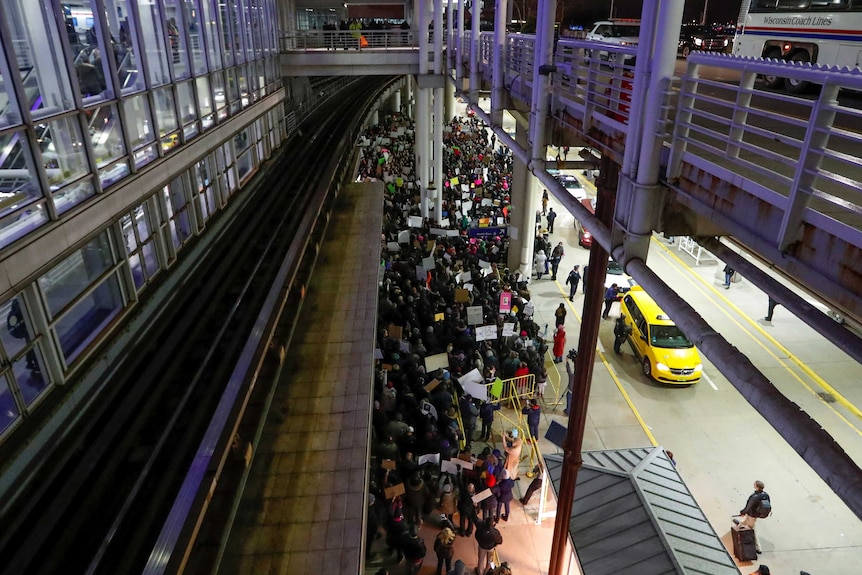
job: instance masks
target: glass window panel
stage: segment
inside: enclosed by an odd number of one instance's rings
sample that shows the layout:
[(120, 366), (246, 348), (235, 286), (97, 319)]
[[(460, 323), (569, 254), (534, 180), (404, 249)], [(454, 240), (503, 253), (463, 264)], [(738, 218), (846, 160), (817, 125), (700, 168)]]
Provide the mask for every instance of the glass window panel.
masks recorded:
[(194, 91), (192, 86), (192, 82), (185, 82), (177, 85), (177, 91), (179, 103), (180, 116), (182, 124), (187, 124), (197, 119), (197, 114), (194, 97)]
[(251, 149), (240, 156), (237, 162), (237, 169), (240, 181), (244, 180), (252, 172), (254, 165), (254, 149)]
[(218, 120), (221, 121), (228, 117), (227, 101), (225, 91), (223, 76), (221, 72), (217, 72), (212, 75), (214, 100), (217, 110)]
[(8, 65), (7, 61), (2, 55), (2, 51), (0, 51), (0, 128), (22, 123), (22, 118), (18, 106), (17, 98), (9, 97), (12, 92), (12, 85), (7, 80), (12, 77)]
[(9, 40), (12, 46), (24, 87), (28, 107), (35, 119), (69, 110), (74, 108), (70, 82), (54, 17), (54, 9), (51, 0), (8, 0), (3, 3), (4, 13), (11, 36)]
[(150, 110), (149, 103), (146, 96), (142, 94), (123, 100), (123, 107), (125, 118), (124, 126), (127, 132), (129, 141), (132, 149), (136, 149), (143, 145), (154, 141), (155, 135), (150, 115)]
[(209, 80), (205, 75), (196, 79), (196, 84), (199, 110), (199, 114), (202, 121), (204, 130), (209, 128), (214, 125), (213, 103), (209, 88)]
[(170, 77), (168, 65), (168, 56), (162, 18), (158, 11), (158, 7), (155, 1), (147, 2), (140, 1), (134, 3), (137, 7), (142, 37), (140, 45), (145, 51), (146, 61), (149, 81), (152, 86), (164, 85), (170, 82)]
[(48, 182), (52, 190), (58, 189), (63, 184), (78, 178), (89, 171), (84, 149), (83, 141), (77, 116), (70, 116), (45, 124), (36, 125), (37, 134), (41, 132), (39, 139), (43, 165), (45, 169)]
[(89, 178), (85, 181), (81, 181), (66, 187), (52, 194), (54, 204), (58, 214), (62, 214), (96, 194), (92, 183)]
[(134, 14), (131, 8), (132, 0), (104, 0), (106, 18), (109, 30), (112, 49), (116, 63), (121, 91), (125, 94), (145, 90), (145, 81), (140, 65), (140, 56), (141, 52), (139, 40), (134, 32)]
[(0, 215), (6, 214), (21, 207), (42, 196), (39, 184), (35, 177), (36, 172), (30, 151), (29, 143), (24, 131), (19, 131), (0, 135)]
[(254, 48), (253, 29), (254, 23), (250, 11), (251, 0), (241, 0), (236, 4), (241, 13), (242, 21), (241, 19), (240, 29), (243, 33), (243, 42), (245, 50), (245, 60), (250, 62), (254, 57)]
[(129, 256), (129, 265), (136, 291), (139, 291), (146, 281), (145, 274), (140, 256), (137, 252)]
[(120, 224), (124, 244), (126, 248), (126, 253), (129, 254), (134, 253), (139, 247), (137, 236), (133, 227), (132, 226), (132, 218), (130, 214), (124, 214), (121, 219)]
[(227, 0), (220, 0), (218, 3), (218, 15), (220, 27), (220, 34), (223, 44), (222, 43), (223, 65), (227, 67), (234, 65), (234, 36), (231, 29), (232, 19), (232, 11), (228, 5)]
[(148, 213), (143, 205), (140, 205), (135, 208), (134, 214), (136, 225), (135, 229), (137, 233), (137, 237), (143, 242), (150, 238), (153, 234), (153, 230), (150, 221)]
[(40, 395), (48, 388), (49, 378), (44, 374), (41, 351), (37, 345), (33, 345), (24, 356), (17, 359), (13, 364), (13, 372), (23, 401), (26, 406), (31, 406)]
[(5, 318), (6, 324), (5, 329), (0, 330), (0, 339), (7, 356), (11, 357), (19, 354), (31, 340), (34, 332), (30, 327), (32, 323), (25, 301), (19, 295), (1, 305), (0, 308), (0, 317)]
[(87, 345), (102, 333), (112, 319), (117, 316), (123, 308), (123, 302), (119, 279), (116, 273), (110, 275), (97, 287), (74, 305), (54, 326), (60, 345), (61, 350), (67, 363), (71, 363), (76, 358), (85, 350)]
[(188, 141), (199, 133), (198, 123), (194, 122), (185, 126), (183, 129), (183, 140)]
[(142, 252), (145, 271), (149, 277), (153, 277), (158, 273), (159, 269), (158, 261), (154, 241), (150, 241), (143, 245)]
[(107, 80), (110, 76), (107, 58), (102, 57), (113, 52), (113, 43), (104, 39), (101, 26), (95, 20), (94, 15), (99, 13), (94, 0), (78, 0), (74, 8), (65, 5), (65, 20), (66, 32), (69, 38), (70, 56), (74, 64), (79, 86), (83, 97), (87, 103), (113, 98), (113, 91), (109, 89)]
[(199, 0), (177, 0), (182, 9), (184, 25), (187, 35), (186, 47), (191, 56), (193, 69), (196, 76), (206, 73), (207, 69), (206, 56), (206, 49), (201, 30)]
[(240, 94), (241, 104), (244, 109), (246, 107), (251, 103), (252, 99), (250, 95), (250, 90), (248, 82), (248, 78), (247, 67), (244, 65), (237, 67), (238, 85)]
[(156, 159), (158, 155), (155, 145), (151, 145), (134, 152), (134, 160), (136, 168), (138, 168)]
[(102, 167), (126, 154), (125, 145), (122, 138), (119, 116), (115, 104), (110, 104), (88, 111), (88, 120), (90, 140), (95, 155), (97, 166)]
[(99, 178), (102, 188), (105, 189), (129, 175), (131, 173), (128, 164), (126, 160), (122, 160), (99, 170)]
[(0, 220), (0, 247), (7, 246), (28, 233), (45, 224), (49, 221), (49, 217), (43, 201), (38, 203), (29, 205), (25, 208), (11, 214)]
[(212, 0), (201, 0), (201, 6), (203, 17), (203, 24), (208, 61), (210, 70), (217, 70), (222, 68), (222, 54), (219, 22), (216, 17), (216, 11), (212, 5)]
[(233, 34), (232, 48), (233, 50), (235, 64), (244, 63), (246, 59), (243, 46), (244, 42), (244, 35), (242, 17), (242, 2), (235, 0), (224, 0), (228, 3), (230, 11), (229, 16), (231, 19), (231, 26)]
[(154, 91), (154, 99), (156, 115), (156, 121), (159, 131), (160, 137), (164, 136), (170, 132), (176, 131), (178, 127), (175, 107), (174, 96), (170, 87)]
[(180, 0), (164, 0), (165, 18), (168, 37), (169, 59), (173, 69), (175, 79), (183, 79), (192, 76), (189, 66), (187, 44), (189, 35), (184, 20)]
[(114, 264), (113, 256), (107, 234), (102, 232), (37, 280), (44, 295), (51, 318), (55, 317), (74, 299), (82, 293), (108, 269)]
[(6, 431), (14, 422), (20, 418), (20, 411), (17, 405), (9, 385), (7, 377), (5, 375), (0, 378), (0, 432)]

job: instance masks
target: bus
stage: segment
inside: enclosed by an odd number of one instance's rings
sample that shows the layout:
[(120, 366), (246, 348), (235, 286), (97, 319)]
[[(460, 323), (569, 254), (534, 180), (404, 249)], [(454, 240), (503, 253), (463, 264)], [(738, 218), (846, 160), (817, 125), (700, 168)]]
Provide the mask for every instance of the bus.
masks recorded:
[[(862, 68), (862, 0), (743, 0), (741, 7), (733, 51), (734, 55), (780, 59), (821, 65), (854, 68)], [(769, 88), (784, 89), (792, 93), (803, 93), (809, 88), (808, 82), (768, 75), (764, 79)]]

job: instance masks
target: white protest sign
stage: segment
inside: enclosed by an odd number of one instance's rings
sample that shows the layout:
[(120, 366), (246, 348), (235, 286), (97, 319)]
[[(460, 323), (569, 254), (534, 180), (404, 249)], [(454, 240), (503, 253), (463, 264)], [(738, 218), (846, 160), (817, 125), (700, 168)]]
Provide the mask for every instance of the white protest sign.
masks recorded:
[(514, 335), (514, 328), (515, 324), (513, 323), (503, 323), (503, 329), (502, 334), (505, 338), (506, 337)]
[(438, 369), (448, 369), (449, 365), (448, 356), (447, 352), (425, 357), (425, 361), (426, 373), (430, 373)]
[(487, 389), (481, 374), (476, 368), (458, 378), (466, 394), (468, 393), (473, 397), (487, 401)]
[(422, 227), (422, 217), (420, 216), (409, 216), (408, 219), (408, 224), (410, 227), (417, 228)]
[(467, 308), (467, 323), (470, 325), (477, 325), (482, 323), (483, 319), (483, 310), (482, 306), (471, 306)]
[(476, 341), (494, 340), (497, 339), (497, 329), (496, 325), (491, 325), (487, 326), (477, 326), (476, 331)]

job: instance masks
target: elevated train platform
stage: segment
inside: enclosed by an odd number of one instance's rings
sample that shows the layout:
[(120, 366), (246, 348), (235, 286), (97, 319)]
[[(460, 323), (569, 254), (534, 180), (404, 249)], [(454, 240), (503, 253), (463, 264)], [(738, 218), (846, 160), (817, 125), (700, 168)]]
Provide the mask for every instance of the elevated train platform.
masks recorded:
[(270, 414), (219, 572), (229, 574), (360, 573), (364, 544), (372, 391), (383, 188), (382, 184), (355, 184), (344, 187), (338, 199), (302, 309), (303, 325), (295, 334), (273, 401), (275, 411)]

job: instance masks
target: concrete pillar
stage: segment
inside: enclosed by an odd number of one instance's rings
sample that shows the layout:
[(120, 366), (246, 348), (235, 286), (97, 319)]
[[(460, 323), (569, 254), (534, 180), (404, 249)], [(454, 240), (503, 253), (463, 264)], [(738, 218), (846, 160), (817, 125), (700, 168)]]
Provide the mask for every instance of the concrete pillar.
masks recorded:
[(415, 110), (416, 135), (415, 150), (415, 158), (416, 170), (421, 201), (421, 214), (423, 218), (428, 218), (428, 202), (426, 190), (430, 182), (429, 173), (430, 156), (429, 152), (430, 136), (430, 88), (417, 88), (417, 104)]
[(646, 260), (653, 229), (658, 226), (664, 192), (658, 181), (662, 143), (656, 133), (664, 111), (664, 93), (658, 93), (668, 88), (674, 74), (679, 30), (676, 23), (682, 20), (684, 0), (648, 0), (644, 5), (632, 98), (631, 116), (626, 141), (633, 144), (627, 145), (624, 156), (612, 236), (612, 249), (623, 243), (625, 250), (623, 264), (631, 259)]
[(446, 80), (444, 89), (445, 93), (444, 108), (444, 120), (447, 122), (453, 118), (456, 112), (457, 101), (456, 100), (456, 90), (455, 85), (451, 79), (447, 77)]
[(534, 50), (533, 89), (532, 95), (530, 124), (532, 144), (532, 158), (536, 161), (544, 163), (546, 156), (547, 135), (546, 130), (549, 107), (550, 77), (539, 73), (540, 66), (553, 64), (553, 42), (554, 34), (553, 30), (556, 11), (556, 0), (547, 0), (539, 4), (539, 16), (537, 22), (537, 38)]
[(463, 90), (463, 75), (464, 69), (463, 64), (464, 56), (463, 52), (465, 47), (464, 39), (465, 25), (465, 0), (458, 0), (457, 28), (455, 44), (456, 48), (455, 71), (456, 86), (458, 91)]
[(435, 221), (439, 224), (442, 218), (443, 195), (445, 188), (443, 184), (443, 158), (444, 92), (444, 88), (434, 88), (434, 119), (433, 142), (433, 176), (437, 191), (435, 205)]
[(402, 88), (397, 89), (399, 90), (395, 90), (391, 97), (391, 105), (393, 112), (401, 112), (402, 104)]
[(447, 13), (446, 26), (447, 32), (446, 39), (447, 37), (446, 47), (447, 65), (446, 63), (447, 76), (449, 75), (449, 71), (454, 68), (455, 56), (455, 44), (454, 7), (454, 0), (447, 0)]
[(483, 4), (483, 0), (474, 0), (472, 5), (471, 14), (471, 38), (470, 61), (469, 92), (469, 98), (471, 102), (478, 104), (481, 85), (479, 74), (480, 34), (480, 16)]
[(501, 127), (503, 118), (503, 104), (505, 96), (504, 76), (506, 47), (506, 24), (507, 0), (496, 0), (493, 65), (491, 100), (491, 119), (494, 126)]
[[(512, 205), (514, 209), (514, 215), (510, 229), (510, 236), (517, 236), (510, 240), (508, 266), (511, 270), (517, 270), (526, 278), (531, 278), (535, 241), (535, 214), (540, 194), (538, 180), (532, 176), (526, 164), (515, 156), (513, 170), (513, 176), (510, 188)], [(517, 143), (524, 148), (528, 148), (528, 127), (520, 116), (516, 122), (516, 131), (515, 138)]]
[(372, 114), (372, 120), (371, 125), (375, 125), (379, 124), (379, 110), (375, 109)]

